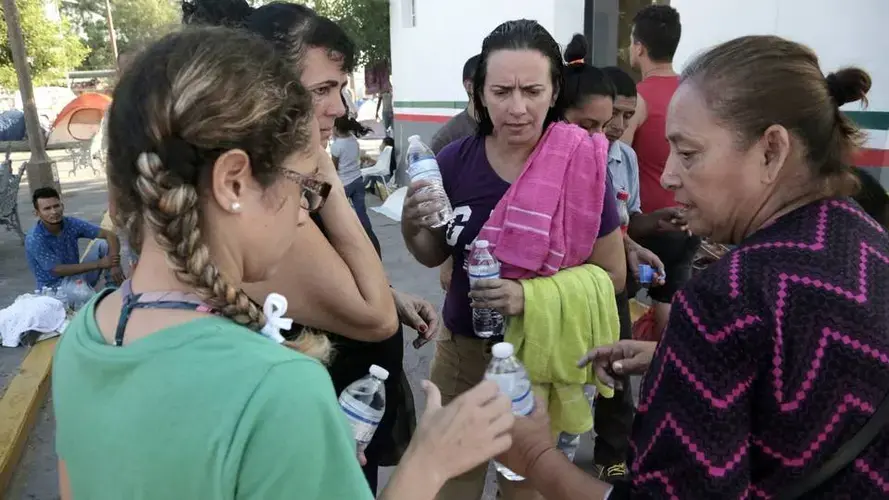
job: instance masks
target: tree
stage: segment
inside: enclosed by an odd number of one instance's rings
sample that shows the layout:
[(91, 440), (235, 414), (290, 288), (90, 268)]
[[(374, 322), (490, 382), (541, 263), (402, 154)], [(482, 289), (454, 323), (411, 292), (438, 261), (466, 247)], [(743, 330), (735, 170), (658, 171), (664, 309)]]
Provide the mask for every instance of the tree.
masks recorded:
[[(111, 0), (113, 22), (117, 36), (119, 52), (123, 54), (143, 46), (171, 31), (180, 21), (180, 13), (179, 2), (174, 0)], [(109, 69), (115, 67), (109, 37), (106, 15), (105, 0), (62, 0), (62, 10), (70, 16), (80, 28), (82, 37), (90, 49), (90, 54), (84, 61), (80, 69)]]
[[(355, 43), (359, 52), (358, 64), (367, 65), (390, 60), (390, 49), (389, 0), (298, 0), (293, 2), (306, 5), (322, 15), (331, 19), (341, 26)], [(247, 0), (250, 4), (256, 7), (269, 3), (274, 0)]]
[(318, 13), (331, 19), (339, 24), (348, 34), (356, 44), (359, 51), (359, 64), (370, 65), (376, 63), (390, 60), (390, 33), (389, 2), (385, 0), (314, 0), (314, 8)]
[[(32, 79), (35, 87), (64, 80), (67, 71), (77, 67), (87, 54), (88, 50), (81, 41), (65, 18), (57, 21), (47, 17), (44, 0), (17, 0), (22, 32), (25, 42)], [(0, 88), (15, 90), (18, 86), (10, 48), (8, 44), (8, 34), (4, 15), (4, 22), (0, 22)]]

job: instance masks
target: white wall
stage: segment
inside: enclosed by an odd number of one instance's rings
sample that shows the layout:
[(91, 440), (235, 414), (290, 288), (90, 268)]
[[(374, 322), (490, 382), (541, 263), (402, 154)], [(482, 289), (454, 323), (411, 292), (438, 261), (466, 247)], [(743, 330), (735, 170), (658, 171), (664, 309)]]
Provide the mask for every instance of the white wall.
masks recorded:
[(405, 27), (408, 10), (412, 0), (390, 0), (391, 37), (394, 96), (396, 101), (466, 101), (466, 96), (461, 83), (462, 67), (468, 58), (480, 52), (482, 40), (498, 25), (508, 20), (523, 18), (535, 19), (551, 32), (560, 44), (567, 44), (574, 32), (583, 32), (583, 0), (413, 0), (416, 7), (416, 27)]
[[(808, 45), (819, 55), (822, 69), (826, 73), (850, 65), (860, 66), (871, 74), (874, 84), (869, 96), (871, 110), (889, 111), (889, 37), (885, 34), (889, 23), (889, 0), (672, 0), (671, 4), (680, 12), (683, 28), (682, 39), (675, 59), (676, 69), (680, 70), (691, 57), (709, 47), (739, 36), (758, 34), (774, 34)], [(848, 109), (857, 109), (859, 104), (851, 104)]]
[[(550, 30), (555, 39), (564, 48), (568, 44), (575, 33), (583, 33), (583, 28), (584, 0), (554, 0), (554, 27)], [(588, 40), (588, 44), (593, 42)]]

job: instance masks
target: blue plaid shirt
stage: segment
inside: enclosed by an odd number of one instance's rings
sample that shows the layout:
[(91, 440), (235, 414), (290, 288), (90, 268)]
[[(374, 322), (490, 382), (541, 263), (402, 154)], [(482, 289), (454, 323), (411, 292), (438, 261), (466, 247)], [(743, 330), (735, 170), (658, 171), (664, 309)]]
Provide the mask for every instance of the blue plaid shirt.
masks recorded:
[(27, 235), (25, 242), (25, 247), (28, 264), (37, 281), (37, 288), (58, 286), (63, 279), (51, 271), (58, 265), (78, 264), (80, 262), (78, 240), (82, 238), (89, 239), (94, 239), (98, 237), (101, 229), (97, 226), (84, 220), (71, 217), (64, 217), (62, 223), (62, 231), (57, 235), (50, 233), (40, 221)]

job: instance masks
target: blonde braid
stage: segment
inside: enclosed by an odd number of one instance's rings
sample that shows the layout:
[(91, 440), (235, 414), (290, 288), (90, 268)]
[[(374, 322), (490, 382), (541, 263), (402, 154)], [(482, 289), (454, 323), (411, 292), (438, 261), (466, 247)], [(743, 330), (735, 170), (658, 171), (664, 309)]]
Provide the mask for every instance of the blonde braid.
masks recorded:
[[(259, 330), (266, 324), (266, 318), (261, 308), (242, 290), (228, 283), (210, 259), (209, 250), (202, 238), (198, 206), (198, 194), (195, 187), (179, 180), (170, 172), (164, 169), (160, 159), (155, 153), (142, 153), (137, 160), (138, 174), (136, 190), (145, 208), (143, 216), (155, 235), (155, 239), (166, 254), (166, 260), (180, 281), (193, 287), (199, 296), (232, 320), (253, 330)], [(284, 345), (326, 363), (330, 360), (332, 349), (328, 337), (305, 328), (295, 341), (285, 341)], [(130, 217), (127, 221), (127, 228), (142, 237), (141, 222), (136, 222), (139, 217)]]
[(155, 234), (156, 241), (165, 252), (167, 262), (180, 281), (193, 287), (199, 296), (232, 320), (253, 330), (258, 330), (265, 324), (266, 319), (260, 307), (251, 300), (244, 291), (229, 284), (209, 258), (209, 250), (202, 237), (199, 216), (199, 198), (196, 188), (178, 179), (169, 171), (164, 169), (159, 157), (153, 153), (141, 153), (137, 162), (139, 176), (136, 181), (136, 190), (145, 208), (143, 215), (145, 221)]

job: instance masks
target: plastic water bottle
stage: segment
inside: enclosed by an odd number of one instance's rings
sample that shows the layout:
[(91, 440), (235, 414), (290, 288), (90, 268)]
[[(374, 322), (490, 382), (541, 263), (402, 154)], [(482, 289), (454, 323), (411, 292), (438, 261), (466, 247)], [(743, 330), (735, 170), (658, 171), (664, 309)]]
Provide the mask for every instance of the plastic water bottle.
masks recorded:
[(64, 282), (57, 292), (57, 297), (68, 305), (72, 309), (77, 310), (84, 306), (94, 295), (94, 291), (82, 279), (78, 279), (72, 282), (68, 281)]
[(418, 193), (432, 192), (436, 194), (436, 200), (428, 202), (437, 204), (441, 207), (439, 211), (425, 218), (424, 222), (435, 228), (441, 227), (449, 223), (454, 217), (453, 210), (443, 187), (441, 174), (434, 154), (429, 146), (423, 143), (418, 135), (409, 136), (409, 145), (407, 151), (407, 160), (408, 166), (407, 173), (412, 183), (418, 181), (425, 181), (432, 184), (419, 190)]
[[(493, 346), (492, 350), (493, 358), (488, 367), (485, 374), (485, 379), (497, 382), (501, 392), (511, 398), (513, 415), (526, 416), (533, 412), (534, 406), (534, 398), (531, 389), (531, 383), (524, 367), (514, 356), (514, 346), (504, 341)], [(498, 462), (494, 462), (498, 472), (511, 481), (521, 481), (525, 479)]]
[(346, 415), (352, 427), (354, 437), (357, 443), (357, 452), (363, 452), (369, 444), (384, 415), (386, 406), (384, 381), (388, 378), (389, 374), (387, 370), (377, 365), (372, 365), (369, 369), (369, 374), (348, 386), (341, 394), (339, 398), (339, 403)]
[[(470, 288), (474, 287), (477, 281), (481, 280), (500, 279), (500, 263), (489, 250), (490, 243), (486, 240), (477, 240), (470, 255), (467, 267)], [(504, 317), (494, 309), (479, 309), (473, 308), (472, 313), (474, 333), (479, 337), (486, 338), (504, 335)]]
[(561, 432), (558, 439), (557, 448), (565, 454), (569, 461), (573, 462), (580, 443), (580, 435)]
[(619, 191), (617, 196), (620, 226), (623, 233), (626, 234), (630, 220), (630, 216), (628, 208), (629, 193), (625, 191)]

